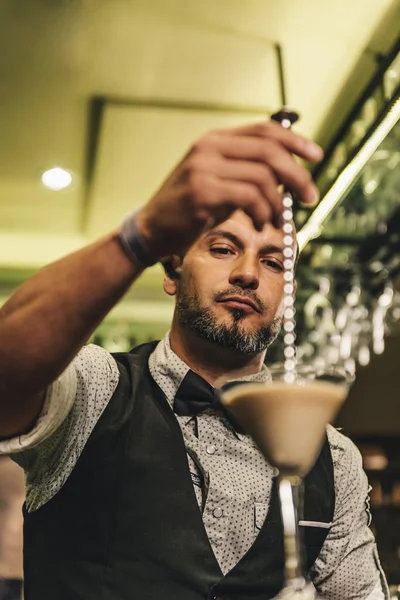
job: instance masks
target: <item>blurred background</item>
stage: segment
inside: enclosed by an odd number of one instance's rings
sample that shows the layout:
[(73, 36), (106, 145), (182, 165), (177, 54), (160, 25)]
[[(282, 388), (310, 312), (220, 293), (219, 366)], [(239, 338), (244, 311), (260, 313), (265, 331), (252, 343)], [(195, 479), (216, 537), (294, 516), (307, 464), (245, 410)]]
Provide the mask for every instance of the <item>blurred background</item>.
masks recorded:
[[(118, 226), (123, 216), (147, 200), (192, 142), (210, 128), (230, 126), (264, 118), (287, 103), (302, 114), (295, 129), (320, 143), (326, 152), (324, 161), (312, 171), (322, 194), (320, 204), (313, 210), (298, 206), (296, 216), (301, 254), (298, 269), (297, 315), (299, 355), (339, 357), (357, 370), (357, 379), (337, 424), (359, 445), (373, 489), (371, 495), (375, 531), (384, 567), (394, 592), (400, 581), (400, 397), (398, 380), (400, 339), (400, 0), (207, 0), (0, 0), (0, 304), (18, 285), (45, 264), (76, 249)], [(101, 325), (91, 340), (111, 351), (126, 350), (140, 342), (161, 337), (168, 328), (172, 310), (171, 300), (162, 293), (160, 266), (147, 271)], [(268, 356), (272, 361), (282, 358), (279, 339)], [(0, 488), (6, 497), (9, 480), (0, 473)]]

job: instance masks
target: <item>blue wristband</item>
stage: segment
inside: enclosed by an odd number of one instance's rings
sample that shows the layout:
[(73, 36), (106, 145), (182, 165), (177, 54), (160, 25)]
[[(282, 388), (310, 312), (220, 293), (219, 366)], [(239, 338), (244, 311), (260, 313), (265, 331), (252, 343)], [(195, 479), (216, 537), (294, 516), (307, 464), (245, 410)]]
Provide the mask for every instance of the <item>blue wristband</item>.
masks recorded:
[(127, 255), (133, 263), (141, 268), (146, 268), (155, 264), (158, 259), (154, 257), (147, 244), (139, 232), (136, 221), (137, 211), (132, 212), (123, 221), (119, 234), (121, 243)]

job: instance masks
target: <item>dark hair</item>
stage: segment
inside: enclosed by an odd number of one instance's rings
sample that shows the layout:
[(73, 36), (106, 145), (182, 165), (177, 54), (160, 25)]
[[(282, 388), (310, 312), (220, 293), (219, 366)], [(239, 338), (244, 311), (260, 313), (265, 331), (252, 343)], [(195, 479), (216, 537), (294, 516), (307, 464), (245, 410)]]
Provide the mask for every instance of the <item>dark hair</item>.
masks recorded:
[(180, 278), (180, 276), (178, 272), (177, 272), (172, 260), (170, 258), (166, 258), (168, 259), (161, 260), (161, 263), (167, 276), (171, 279), (175, 279), (176, 280)]

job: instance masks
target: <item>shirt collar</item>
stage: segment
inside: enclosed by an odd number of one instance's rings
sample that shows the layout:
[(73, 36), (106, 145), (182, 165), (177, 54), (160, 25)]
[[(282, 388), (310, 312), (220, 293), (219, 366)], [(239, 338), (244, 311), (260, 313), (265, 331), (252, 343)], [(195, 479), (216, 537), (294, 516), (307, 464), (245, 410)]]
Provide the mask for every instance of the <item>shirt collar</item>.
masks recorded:
[(173, 405), (173, 401), (177, 391), (182, 381), (189, 370), (189, 366), (174, 353), (170, 345), (170, 332), (168, 331), (163, 340), (158, 343), (155, 349), (149, 358), (149, 369), (152, 376), (156, 383), (162, 390), (171, 406)]
[[(149, 358), (149, 370), (154, 380), (164, 393), (172, 408), (175, 395), (190, 367), (172, 351), (170, 344), (170, 331), (168, 331), (163, 340), (160, 341)], [(241, 380), (246, 381), (263, 382), (267, 381), (271, 378), (269, 370), (263, 364), (262, 370), (257, 373), (241, 377)]]

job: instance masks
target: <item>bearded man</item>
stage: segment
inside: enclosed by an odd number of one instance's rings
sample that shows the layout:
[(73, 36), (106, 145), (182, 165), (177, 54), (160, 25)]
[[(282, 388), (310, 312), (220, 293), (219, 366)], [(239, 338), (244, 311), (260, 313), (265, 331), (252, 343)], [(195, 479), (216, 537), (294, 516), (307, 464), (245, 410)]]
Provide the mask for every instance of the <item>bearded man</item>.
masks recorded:
[[(305, 204), (314, 202), (318, 194), (307, 170), (294, 159), (294, 154), (310, 162), (322, 159), (320, 147), (273, 122), (213, 132), (198, 140), (151, 200), (124, 222), (120, 230), (47, 267), (21, 286), (0, 312), (0, 447), (25, 469), (27, 480), (24, 540), (25, 600), (62, 600), (212, 600), (263, 600), (274, 597), (282, 587), (284, 561), (282, 529), (276, 486), (276, 473), (251, 440), (220, 407), (214, 385), (220, 376), (240, 373), (241, 380), (266, 381), (269, 377), (264, 355), (280, 328), (284, 284), (281, 185), (288, 186)], [(368, 486), (357, 450), (348, 439), (329, 427), (322, 451), (306, 480), (304, 513), (306, 555), (304, 569), (320, 594), (330, 600), (384, 599), (387, 589), (368, 522), (367, 500)], [(141, 345), (130, 352), (112, 355), (95, 345), (83, 346), (99, 323), (145, 269), (161, 259), (166, 267), (164, 292), (177, 298), (171, 329), (162, 341)]]

